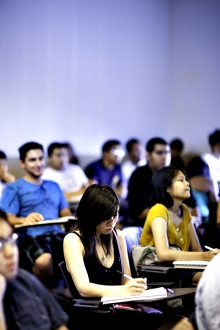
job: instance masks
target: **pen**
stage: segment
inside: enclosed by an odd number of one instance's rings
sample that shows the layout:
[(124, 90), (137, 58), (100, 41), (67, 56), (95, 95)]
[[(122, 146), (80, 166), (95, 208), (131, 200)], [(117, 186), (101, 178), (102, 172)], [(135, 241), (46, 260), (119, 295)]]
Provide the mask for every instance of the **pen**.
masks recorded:
[[(133, 280), (133, 278), (126, 274), (125, 274), (118, 270), (116, 270), (116, 271), (125, 277), (130, 280)], [(148, 289), (148, 286), (146, 286), (146, 289)]]
[(166, 291), (169, 293), (173, 294), (175, 292), (169, 288), (166, 288)]
[(133, 278), (128, 275), (125, 274), (118, 270), (116, 270), (116, 271), (125, 277), (130, 280), (133, 280)]
[(216, 249), (214, 249), (210, 247), (205, 245), (204, 247), (209, 250), (212, 251), (216, 251), (217, 253)]

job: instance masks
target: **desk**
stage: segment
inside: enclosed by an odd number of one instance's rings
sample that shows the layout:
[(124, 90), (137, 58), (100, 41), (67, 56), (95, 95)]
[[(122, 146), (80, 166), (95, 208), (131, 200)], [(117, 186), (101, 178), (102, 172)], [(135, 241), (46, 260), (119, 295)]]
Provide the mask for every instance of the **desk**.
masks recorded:
[(27, 223), (14, 225), (15, 230), (16, 229), (29, 227), (38, 226), (50, 225), (57, 224), (65, 224), (70, 222), (75, 223), (73, 222), (77, 221), (75, 217), (73, 216), (65, 216), (67, 217), (62, 217), (57, 219), (49, 220), (44, 220), (39, 222), (31, 223)]
[(24, 232), (24, 230), (30, 227), (36, 227), (48, 225), (63, 225), (65, 229), (66, 232), (69, 231), (73, 224), (75, 225), (77, 222), (76, 218), (73, 216), (65, 216), (67, 217), (62, 217), (57, 219), (40, 221), (40, 222), (31, 223), (27, 223), (14, 225), (15, 231), (16, 232), (19, 234), (19, 232)]

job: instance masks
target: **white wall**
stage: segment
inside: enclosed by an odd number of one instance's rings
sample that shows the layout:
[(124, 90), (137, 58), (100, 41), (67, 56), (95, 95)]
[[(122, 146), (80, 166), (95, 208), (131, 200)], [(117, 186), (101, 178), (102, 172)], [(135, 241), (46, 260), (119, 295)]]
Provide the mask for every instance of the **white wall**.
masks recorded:
[(220, 81), (219, 26), (220, 2), (216, 0), (185, 0), (181, 1), (157, 0), (37, 0), (0, 0), (0, 109), (1, 113), (0, 148), (6, 151), (9, 156), (17, 157), (17, 150), (20, 145), (33, 139), (47, 147), (49, 143), (55, 140), (70, 140), (79, 155), (99, 155), (101, 146), (106, 139), (119, 138), (124, 144), (129, 137), (137, 136), (145, 143), (151, 136), (160, 135), (168, 139), (179, 135), (186, 143), (186, 150), (206, 149), (207, 133), (219, 126)]
[(213, 132), (216, 128), (220, 128), (220, 0), (189, 0), (177, 1), (173, 0), (171, 8), (171, 55), (170, 59), (171, 63), (171, 104), (169, 114), (169, 137), (180, 136), (184, 138), (187, 152), (201, 152), (209, 150), (208, 141), (208, 135)]

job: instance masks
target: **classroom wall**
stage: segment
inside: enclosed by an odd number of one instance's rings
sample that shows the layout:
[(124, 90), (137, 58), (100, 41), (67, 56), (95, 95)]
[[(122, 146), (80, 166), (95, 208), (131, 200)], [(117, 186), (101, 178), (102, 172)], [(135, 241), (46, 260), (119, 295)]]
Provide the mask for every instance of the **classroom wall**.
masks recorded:
[(1, 113), (0, 148), (6, 151), (10, 158), (16, 158), (18, 154), (17, 150), (20, 145), (33, 139), (47, 147), (49, 143), (55, 140), (66, 140), (71, 141), (81, 159), (89, 159), (99, 156), (102, 143), (108, 138), (119, 138), (124, 144), (131, 136), (138, 136), (144, 143), (152, 136), (159, 135), (169, 139), (178, 136), (185, 141), (187, 152), (208, 151), (207, 134), (220, 125), (219, 99), (220, 81), (219, 77), (220, 63), (219, 24), (220, 4), (219, 0), (170, 0), (114, 0), (110, 1), (92, 0), (0, 0), (0, 109)]

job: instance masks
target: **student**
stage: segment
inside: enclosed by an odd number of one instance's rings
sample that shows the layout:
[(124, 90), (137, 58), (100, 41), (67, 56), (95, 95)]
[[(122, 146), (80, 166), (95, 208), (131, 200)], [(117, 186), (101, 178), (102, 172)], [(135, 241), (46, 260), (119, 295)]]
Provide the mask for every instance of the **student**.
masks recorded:
[(80, 199), (83, 193), (88, 185), (88, 179), (82, 169), (79, 165), (69, 163), (69, 155), (68, 150), (65, 143), (54, 142), (49, 145), (47, 150), (48, 156), (48, 165), (45, 169), (42, 176), (43, 180), (51, 180), (56, 182), (60, 187), (64, 194), (66, 198), (70, 203), (71, 199), (77, 203)]
[(46, 330), (67, 330), (66, 324), (67, 316), (52, 296), (35, 276), (22, 269), (18, 269), (18, 250), (16, 244), (17, 235), (13, 233), (11, 225), (8, 223), (6, 213), (0, 210), (0, 329), (2, 330), (6, 329), (5, 322), (7, 325), (7, 329), (28, 330), (33, 330), (37, 329)]
[(108, 184), (111, 188), (115, 190), (115, 191), (119, 197), (124, 196), (124, 181), (121, 168), (121, 162), (124, 155), (124, 152), (121, 146), (120, 141), (116, 140), (108, 140), (103, 144), (102, 149), (102, 158), (89, 164), (85, 169), (85, 173), (89, 179), (89, 183), (92, 184), (96, 183), (103, 184)]
[(209, 135), (208, 140), (211, 151), (210, 153), (206, 153), (202, 155), (204, 161), (208, 164), (210, 172), (210, 175), (214, 182), (215, 188), (215, 193), (217, 198), (219, 197), (220, 189), (220, 129), (218, 129)]
[[(118, 219), (119, 205), (119, 201), (117, 196), (113, 189), (106, 185), (93, 184), (87, 188), (81, 199), (77, 210), (78, 226), (77, 230), (66, 235), (64, 239), (64, 255), (67, 268), (71, 275), (76, 288), (75, 297), (81, 297), (88, 298), (92, 297), (100, 298), (104, 296), (130, 296), (142, 293), (146, 288), (146, 279), (140, 278), (135, 278), (130, 280), (118, 273), (117, 270), (122, 271), (122, 262), (124, 265), (124, 273), (131, 276), (125, 240), (120, 230), (115, 230), (115, 226)], [(89, 317), (91, 316), (87, 310), (81, 308), (80, 323), (82, 327), (82, 322), (89, 322)], [(126, 319), (123, 317), (122, 324), (115, 322), (115, 329), (121, 329), (121, 326), (126, 324)], [(141, 315), (137, 314), (138, 319), (141, 321)], [(130, 316), (135, 317), (133, 311)], [(157, 319), (161, 320), (158, 314)], [(121, 250), (122, 260), (120, 257)], [(114, 320), (114, 313), (112, 315)]]
[[(25, 172), (24, 177), (17, 180), (7, 185), (3, 193), (2, 200), (2, 208), (7, 213), (9, 221), (11, 225), (20, 224), (29, 224), (45, 220), (51, 220), (66, 216), (72, 216), (65, 198), (60, 188), (57, 183), (48, 180), (42, 180), (42, 174), (44, 169), (45, 163), (43, 146), (35, 142), (27, 142), (19, 148), (20, 158), (20, 163)], [(63, 238), (65, 234), (59, 225), (46, 225), (44, 226), (35, 226), (25, 229), (20, 236), (19, 248), (22, 253), (21, 261), (23, 261), (22, 267), (26, 268), (29, 264), (35, 275), (39, 277), (46, 286), (51, 289), (51, 282), (53, 277), (54, 269), (58, 268), (57, 263), (61, 261), (63, 257), (62, 252), (62, 246)]]
[(139, 167), (133, 172), (130, 178), (128, 186), (128, 197), (129, 209), (130, 215), (133, 220), (135, 225), (139, 226), (143, 226), (149, 209), (150, 186), (153, 173), (163, 167), (163, 166), (170, 165), (170, 161), (171, 157), (170, 152), (170, 147), (168, 143), (163, 139), (159, 137), (156, 137), (149, 140), (146, 145), (146, 151), (147, 165)]
[[(174, 166), (168, 166), (163, 168), (153, 174), (150, 203), (151, 207), (148, 213), (140, 240), (140, 245), (146, 245), (155, 246), (158, 258), (162, 262), (169, 262), (177, 260), (203, 260), (210, 261), (220, 250), (203, 252), (201, 247), (193, 225), (191, 221), (191, 215), (186, 205), (181, 203), (190, 196), (189, 182), (187, 180), (185, 173)], [(179, 246), (183, 250), (181, 251), (169, 249), (169, 244), (174, 244)], [(192, 283), (197, 283), (202, 273), (196, 273), (192, 279)]]
[(126, 150), (127, 152), (123, 159), (121, 167), (122, 167), (122, 171), (124, 178), (126, 187), (126, 191), (125, 195), (127, 196), (127, 186), (131, 175), (136, 168), (142, 166), (146, 165), (146, 159), (144, 155), (144, 148), (140, 140), (136, 139), (137, 138), (133, 138), (129, 140), (128, 140), (126, 144)]
[(8, 172), (8, 163), (6, 154), (2, 151), (0, 151), (0, 203), (1, 201), (3, 191), (8, 183), (11, 182), (15, 181), (15, 176), (12, 174)]

